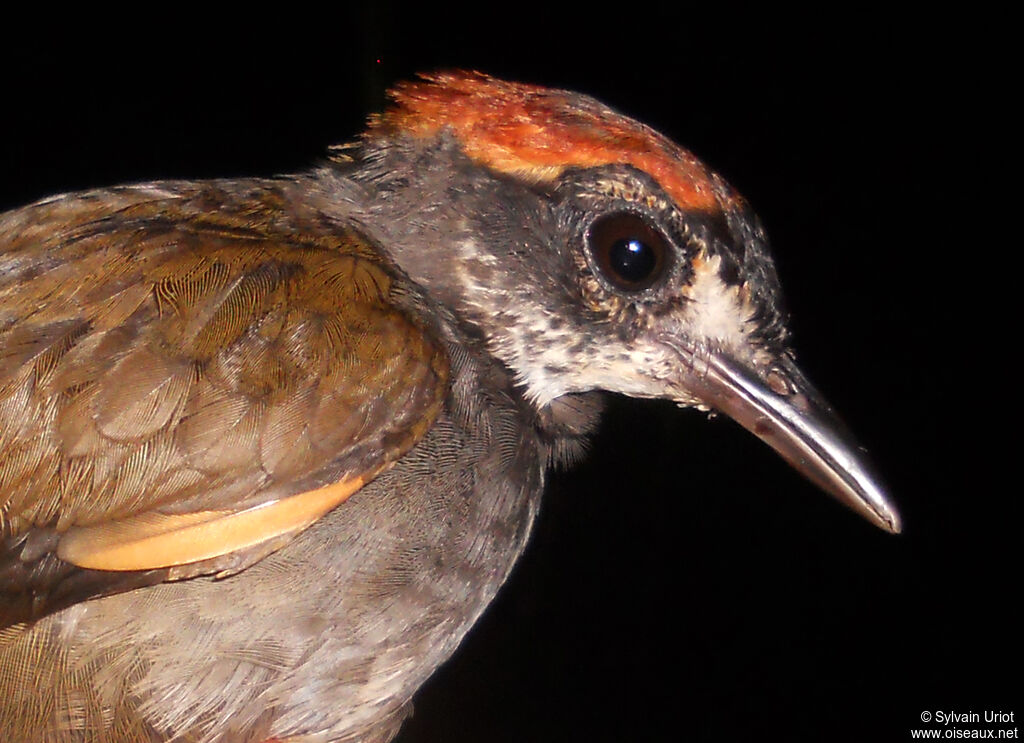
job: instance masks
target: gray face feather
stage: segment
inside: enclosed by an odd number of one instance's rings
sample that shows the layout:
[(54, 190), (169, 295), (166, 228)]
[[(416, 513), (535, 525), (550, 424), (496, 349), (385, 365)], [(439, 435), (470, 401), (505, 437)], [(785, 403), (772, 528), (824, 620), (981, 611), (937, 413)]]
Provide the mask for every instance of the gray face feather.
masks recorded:
[[(723, 210), (716, 214), (681, 210), (652, 178), (632, 167), (616, 165), (566, 171), (552, 184), (539, 186), (494, 173), (469, 161), (452, 138), (442, 137), (426, 146), (418, 140), (387, 142), (367, 155), (377, 168), (360, 167), (357, 175), (385, 195), (358, 217), (413, 278), (460, 311), (493, 354), (508, 366), (530, 400), (541, 408), (564, 394), (600, 389), (640, 397), (669, 397), (683, 404), (702, 404), (679, 383), (680, 342), (699, 356), (702, 351), (724, 351), (765, 371), (785, 352), (787, 336), (777, 281), (757, 219), (718, 182)], [(589, 230), (598, 218), (619, 214), (636, 215), (664, 238), (664, 266), (654, 282), (640, 291), (624, 290), (610, 282), (594, 259)], [(441, 167), (453, 160), (462, 167)]]

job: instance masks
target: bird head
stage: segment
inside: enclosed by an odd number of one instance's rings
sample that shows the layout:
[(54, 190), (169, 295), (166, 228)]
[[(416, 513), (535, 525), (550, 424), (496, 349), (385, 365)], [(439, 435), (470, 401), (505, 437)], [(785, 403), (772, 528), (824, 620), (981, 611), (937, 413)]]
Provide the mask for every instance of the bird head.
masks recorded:
[(392, 90), (393, 108), (373, 119), (358, 151), (353, 177), (373, 191), (361, 219), (409, 275), (454, 309), (466, 325), (511, 372), (528, 400), (540, 409), (566, 394), (603, 390), (723, 412), (762, 439), (811, 480), (880, 527), (898, 533), (899, 519), (849, 433), (795, 364), (777, 277), (761, 224), (742, 197), (690, 153), (654, 131), (583, 95), (498, 80), (478, 73), (456, 72), (433, 75)]

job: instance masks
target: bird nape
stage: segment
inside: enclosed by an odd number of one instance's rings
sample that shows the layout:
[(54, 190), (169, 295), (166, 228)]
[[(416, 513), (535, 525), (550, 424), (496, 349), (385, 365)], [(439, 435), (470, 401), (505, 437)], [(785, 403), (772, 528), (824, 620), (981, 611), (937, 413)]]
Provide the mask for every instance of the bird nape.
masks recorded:
[(48, 198), (0, 216), (0, 729), (3, 741), (388, 741), (395, 735), (419, 686), (453, 651), (505, 580), (529, 536), (548, 468), (576, 458), (599, 419), (603, 392), (611, 392), (721, 411), (764, 440), (808, 478), (877, 525), (898, 532), (899, 520), (852, 439), (795, 365), (777, 280), (762, 227), (741, 197), (685, 149), (586, 96), (453, 71), (401, 85), (364, 134), (318, 168), (278, 178), (143, 183)]

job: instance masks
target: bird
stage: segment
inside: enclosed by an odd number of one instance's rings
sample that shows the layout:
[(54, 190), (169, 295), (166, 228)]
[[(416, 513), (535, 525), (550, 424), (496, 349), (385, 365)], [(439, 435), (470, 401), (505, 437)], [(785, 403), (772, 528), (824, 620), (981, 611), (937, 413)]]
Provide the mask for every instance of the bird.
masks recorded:
[(279, 177), (157, 181), (54, 196), (0, 215), (0, 740), (40, 743), (83, 741), (225, 743), (386, 743), (398, 733), (418, 688), (453, 652), (501, 587), (527, 543), (549, 472), (583, 457), (609, 394), (661, 399), (734, 418), (825, 491), (887, 532), (900, 532), (900, 517), (862, 449), (799, 368), (765, 231), (750, 205), (721, 177), (669, 138), (586, 95), (457, 70), (425, 74), (392, 87), (386, 108), (370, 117), (363, 133), (305, 171)]

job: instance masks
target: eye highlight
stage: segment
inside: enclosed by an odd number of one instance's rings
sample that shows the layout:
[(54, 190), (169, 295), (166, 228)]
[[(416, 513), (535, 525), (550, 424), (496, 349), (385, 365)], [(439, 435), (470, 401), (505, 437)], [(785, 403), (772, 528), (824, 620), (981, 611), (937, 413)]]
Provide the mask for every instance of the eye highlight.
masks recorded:
[(668, 265), (669, 244), (665, 237), (638, 215), (628, 212), (617, 212), (599, 217), (593, 222), (586, 233), (586, 247), (593, 264), (604, 279), (620, 290), (634, 292), (649, 288), (663, 275)]

